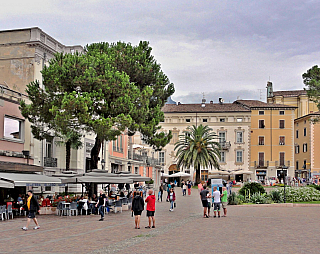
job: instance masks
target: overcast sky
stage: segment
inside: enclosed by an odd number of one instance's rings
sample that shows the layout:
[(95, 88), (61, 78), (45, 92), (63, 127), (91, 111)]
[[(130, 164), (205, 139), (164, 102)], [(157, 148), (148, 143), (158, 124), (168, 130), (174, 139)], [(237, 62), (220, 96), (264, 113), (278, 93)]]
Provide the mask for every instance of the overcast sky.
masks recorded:
[(204, 92), (206, 100), (217, 102), (219, 97), (223, 97), (226, 102), (233, 101), (238, 97), (242, 99), (265, 99), (267, 80), (273, 81), (274, 90), (302, 89), (304, 85), (301, 76), (306, 70), (319, 63), (320, 29), (320, 0), (301, 1), (293, 0), (225, 0), (221, 1), (191, 0), (133, 0), (79, 0), (75, 1), (61, 0), (31, 0), (27, 1), (8, 1), (0, 7), (0, 30), (14, 29), (37, 26), (65, 45), (85, 45), (93, 42), (106, 41), (110, 42), (123, 41), (136, 44), (141, 40), (149, 41), (156, 59), (162, 66), (163, 70), (174, 84), (176, 91), (172, 99), (186, 103), (200, 103)]

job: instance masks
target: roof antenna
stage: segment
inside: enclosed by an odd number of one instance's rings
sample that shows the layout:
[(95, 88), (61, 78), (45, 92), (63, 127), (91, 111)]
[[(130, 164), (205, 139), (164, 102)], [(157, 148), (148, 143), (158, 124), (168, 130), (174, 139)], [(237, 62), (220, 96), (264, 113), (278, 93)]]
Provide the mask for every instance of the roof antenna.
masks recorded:
[(203, 91), (202, 95), (203, 93), (203, 97), (201, 106), (204, 107), (205, 107), (205, 101), (206, 103), (205, 94)]

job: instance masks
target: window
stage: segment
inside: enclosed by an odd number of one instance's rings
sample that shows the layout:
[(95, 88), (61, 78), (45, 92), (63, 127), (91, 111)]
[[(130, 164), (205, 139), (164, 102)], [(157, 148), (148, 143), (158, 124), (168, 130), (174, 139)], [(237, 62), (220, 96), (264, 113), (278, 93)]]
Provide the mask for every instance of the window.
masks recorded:
[(303, 146), (303, 152), (307, 152), (307, 143), (304, 143)]
[(284, 166), (285, 164), (285, 153), (284, 152), (280, 152), (279, 156), (280, 154), (280, 166)]
[(304, 120), (304, 124), (306, 124), (306, 120)]
[(143, 151), (141, 154), (143, 158), (146, 158), (147, 156), (147, 151)]
[(281, 115), (284, 115), (284, 111), (279, 111), (280, 116)]
[(135, 174), (139, 174), (138, 167), (135, 167)]
[(264, 136), (259, 136), (259, 145), (264, 145)]
[(223, 150), (221, 153), (220, 151), (221, 159), (220, 157), (220, 162), (224, 163), (225, 161), (225, 153)]
[(51, 186), (45, 186), (45, 191), (47, 192), (51, 192)]
[(242, 150), (238, 150), (237, 152), (236, 150), (236, 162), (238, 163), (242, 163), (243, 161), (243, 151)]
[(305, 169), (306, 169), (306, 165), (307, 161), (305, 160), (304, 159), (304, 163), (302, 168)]
[(259, 111), (259, 115), (264, 115), (264, 111)]
[(220, 122), (225, 122), (225, 118), (220, 118)]
[(296, 145), (295, 148), (295, 153), (298, 154), (299, 154), (300, 151), (298, 150), (300, 150), (300, 146), (298, 145)]
[(203, 119), (203, 122), (207, 122), (207, 119)]
[(259, 128), (261, 129), (265, 128), (264, 120), (259, 120)]
[(186, 122), (191, 122), (191, 119), (186, 119)]
[(299, 130), (296, 130), (296, 138), (299, 138)]
[(285, 145), (285, 136), (280, 136), (279, 139), (279, 145)]
[(264, 167), (264, 153), (263, 152), (259, 152), (258, 157), (259, 155), (259, 167)]
[(296, 170), (300, 169), (299, 168), (299, 161), (296, 161)]
[(243, 143), (243, 132), (241, 131), (237, 131), (236, 134), (236, 143)]
[(165, 152), (161, 151), (160, 153), (159, 151), (159, 162), (161, 163), (165, 163)]
[(307, 128), (304, 128), (304, 136), (307, 136)]
[(224, 132), (219, 132), (219, 143), (225, 143), (226, 141), (226, 133)]
[(120, 151), (123, 152), (123, 137), (121, 134), (119, 138), (120, 138)]
[(4, 119), (4, 138), (8, 138), (18, 140), (23, 140), (23, 132), (22, 127), (23, 129), (23, 121), (18, 119), (5, 116)]
[(51, 141), (46, 140), (46, 146), (45, 157), (50, 158), (52, 157), (52, 145)]
[(237, 122), (243, 122), (243, 118), (237, 118)]
[(279, 120), (279, 128), (281, 129), (285, 128), (285, 120)]

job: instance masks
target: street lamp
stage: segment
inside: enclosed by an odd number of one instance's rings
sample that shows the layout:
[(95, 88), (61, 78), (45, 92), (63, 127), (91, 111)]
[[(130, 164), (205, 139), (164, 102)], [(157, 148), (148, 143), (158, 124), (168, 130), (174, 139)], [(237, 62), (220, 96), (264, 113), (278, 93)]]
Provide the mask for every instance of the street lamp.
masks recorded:
[(285, 190), (286, 182), (286, 178), (284, 168), (286, 170), (289, 168), (287, 166), (283, 166), (280, 172), (281, 175), (283, 175), (284, 187), (284, 203), (286, 203), (286, 194)]
[(147, 167), (147, 173), (148, 171), (147, 176), (148, 178), (149, 176), (149, 169), (150, 165), (148, 161), (146, 165)]

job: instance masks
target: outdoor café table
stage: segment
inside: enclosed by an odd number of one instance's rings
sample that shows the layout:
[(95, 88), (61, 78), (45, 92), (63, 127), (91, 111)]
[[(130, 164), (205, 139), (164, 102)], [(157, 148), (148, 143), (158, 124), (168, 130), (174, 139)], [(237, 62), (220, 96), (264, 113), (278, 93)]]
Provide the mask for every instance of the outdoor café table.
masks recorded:
[[(70, 203), (64, 202), (62, 204), (62, 210), (65, 211), (63, 210), (70, 207)], [(71, 213), (69, 213), (69, 216), (71, 216)], [(67, 209), (66, 211), (68, 211)]]

